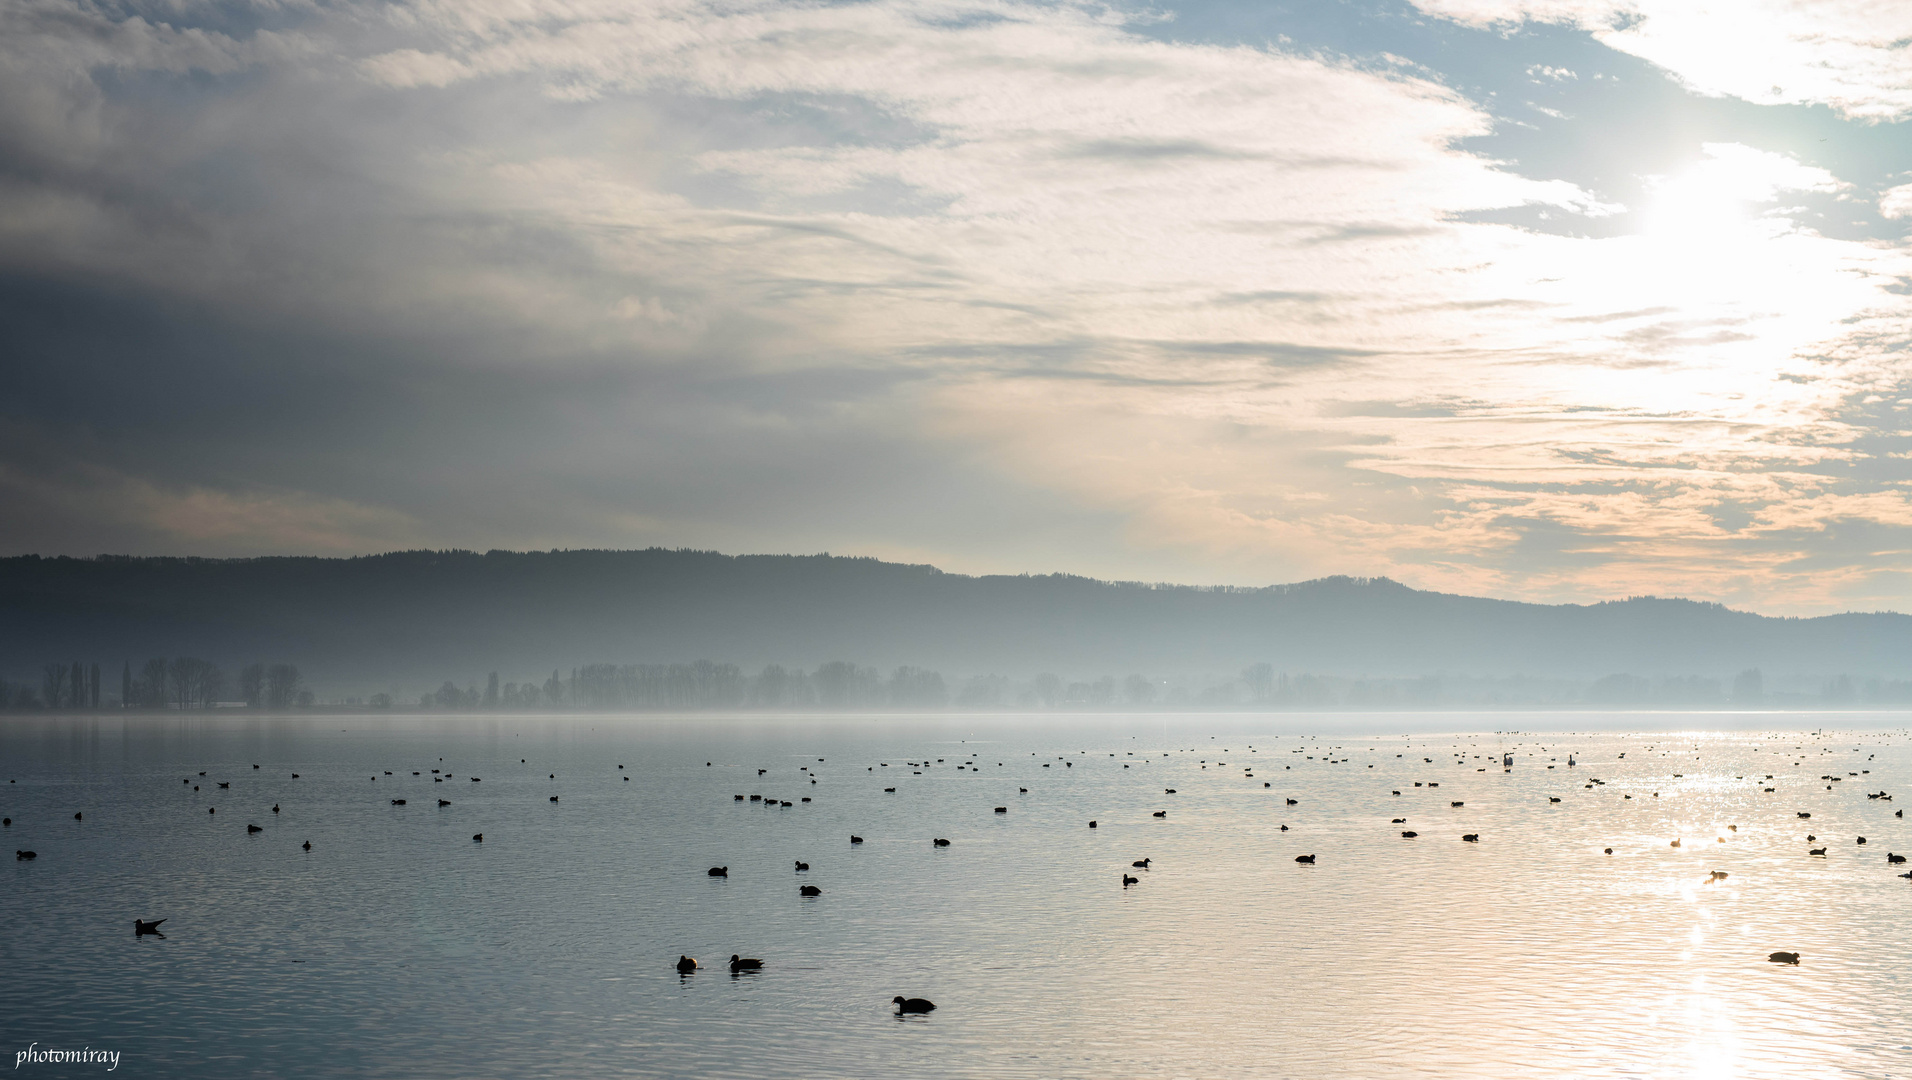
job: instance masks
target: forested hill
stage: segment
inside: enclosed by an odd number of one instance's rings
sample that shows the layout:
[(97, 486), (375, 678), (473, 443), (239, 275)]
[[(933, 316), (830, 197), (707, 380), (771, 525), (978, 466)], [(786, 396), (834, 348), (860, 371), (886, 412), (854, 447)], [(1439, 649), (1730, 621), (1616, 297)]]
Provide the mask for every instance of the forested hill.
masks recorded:
[(827, 556), (745, 556), (653, 549), (640, 551), (409, 552), (345, 559), (281, 557), (230, 560), (126, 557), (0, 559), (0, 674), (29, 678), (42, 662), (80, 656), (109, 663), (191, 653), (230, 666), (260, 658), (296, 661), (315, 684), (373, 687), (464, 679), (495, 670), (524, 676), (593, 661), (653, 663), (710, 658), (751, 668), (768, 663), (807, 666), (838, 659), (875, 666), (922, 665), (956, 676), (975, 674), (1231, 673), (1263, 661), (1282, 671), (1380, 677), (1432, 674), (1592, 679), (1622, 671), (1648, 677), (1693, 674), (1728, 679), (1741, 669), (1760, 668), (1772, 678), (1904, 678), (1912, 673), (1912, 616), (1850, 613), (1809, 619), (1770, 618), (1704, 603), (1649, 598), (1588, 605), (1538, 605), (1418, 591), (1385, 579), (1332, 578), (1267, 588), (1203, 588), (1104, 582), (1075, 576), (963, 576), (924, 566)]

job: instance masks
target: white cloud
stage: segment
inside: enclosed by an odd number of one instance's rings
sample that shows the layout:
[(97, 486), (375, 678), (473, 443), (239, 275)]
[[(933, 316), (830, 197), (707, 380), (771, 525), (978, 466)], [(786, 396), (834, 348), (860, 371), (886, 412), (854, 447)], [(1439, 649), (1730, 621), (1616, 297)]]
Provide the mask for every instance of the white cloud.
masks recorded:
[(1852, 117), (1886, 121), (1912, 115), (1912, 52), (1904, 44), (1912, 35), (1912, 6), (1897, 0), (1735, 0), (1729, 3), (1682, 0), (1415, 0), (1416, 5), (1429, 13), (1480, 26), (1529, 20), (1581, 26), (1608, 45), (1658, 64), (1702, 92), (1733, 96), (1760, 103), (1822, 103)]
[(1882, 193), (1879, 200), (1880, 211), (1883, 216), (1894, 219), (1912, 217), (1912, 183), (1889, 189)]

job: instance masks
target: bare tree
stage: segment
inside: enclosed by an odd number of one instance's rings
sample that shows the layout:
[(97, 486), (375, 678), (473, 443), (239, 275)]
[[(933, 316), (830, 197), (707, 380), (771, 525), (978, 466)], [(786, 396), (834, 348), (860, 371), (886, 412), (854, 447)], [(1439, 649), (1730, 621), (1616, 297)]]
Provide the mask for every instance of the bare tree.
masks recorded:
[(255, 662), (241, 669), (238, 678), (238, 692), (250, 708), (259, 708), (265, 706), (266, 694), (266, 668), (263, 663)]
[(56, 709), (60, 707), (64, 698), (64, 692), (66, 684), (66, 667), (62, 662), (44, 665), (42, 691), (47, 709)]
[(143, 666), (138, 687), (140, 704), (149, 707), (164, 707), (168, 699), (167, 688), (167, 661), (161, 657), (148, 660)]
[(295, 665), (280, 663), (269, 666), (265, 673), (265, 702), (267, 707), (277, 710), (290, 708), (296, 701), (300, 687), (301, 673)]

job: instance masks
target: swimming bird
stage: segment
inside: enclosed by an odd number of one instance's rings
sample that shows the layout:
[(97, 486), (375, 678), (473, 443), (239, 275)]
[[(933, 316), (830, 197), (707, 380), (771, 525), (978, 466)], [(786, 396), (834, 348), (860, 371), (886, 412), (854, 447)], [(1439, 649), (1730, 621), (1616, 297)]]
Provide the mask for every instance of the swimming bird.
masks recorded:
[(395, 799), (391, 800), (391, 805), (400, 806), (407, 805), (407, 800), (403, 799)]
[(1169, 788), (1164, 790), (1166, 794), (1177, 794), (1177, 789)]
[(1708, 884), (1727, 879), (1729, 872), (1719, 871), (1711, 871), (1706, 882)]
[(713, 877), (727, 877), (727, 865), (720, 867), (711, 867), (707, 872), (708, 876)]
[(897, 1007), (899, 1013), (927, 1013), (937, 1008), (935, 1004), (927, 999), (917, 998), (906, 998), (899, 996), (893, 998), (893, 1002)]
[(808, 871), (810, 868), (808, 863), (801, 861), (795, 861), (795, 871), (800, 872)]
[(737, 954), (733, 954), (730, 960), (730, 971), (735, 972), (747, 970), (761, 970), (763, 966), (763, 960), (754, 958), (742, 958)]
[(1145, 858), (1138, 861), (1132, 862), (1132, 866), (1137, 868), (1148, 869), (1151, 859), (1149, 858)]
[(1562, 800), (1558, 797), (1549, 797), (1549, 803), (1560, 803)]
[(83, 820), (82, 812), (76, 812), (74, 815), (74, 820)]
[(1007, 814), (1007, 806), (1000, 806), (995, 808), (994, 809), (994, 813), (1001, 814)]
[(1907, 861), (1906, 857), (1888, 852), (1887, 860), (1889, 864), (1901, 864)]
[(860, 844), (864, 842), (862, 837), (853, 834), (850, 838), (850, 844)]
[(482, 843), (484, 839), (484, 835), (481, 833), (473, 834), (472, 841)]
[(676, 964), (676, 970), (681, 974), (687, 974), (693, 972), (698, 968), (698, 964), (696, 960), (685, 955), (680, 955), (680, 959)]
[(1088, 828), (1094, 829), (1098, 827), (1098, 822), (1092, 819), (1088, 824)]
[(1863, 836), (1856, 837), (1856, 845), (1863, 845), (1867, 843), (1867, 838)]
[(1152, 814), (1153, 817), (1160, 818), (1166, 818), (1166, 811), (1157, 811)]
[(811, 897), (820, 896), (822, 891), (819, 887), (812, 885), (804, 885), (800, 887), (800, 895), (806, 897)]
[(1399, 818), (1395, 819), (1391, 819), (1391, 823), (1399, 824), (1407, 822), (1405, 818)]
[(1125, 874), (1122, 877), (1122, 883), (1124, 887), (1134, 884), (1139, 883), (1139, 878)]
[(1465, 834), (1460, 838), (1465, 842), (1479, 842), (1479, 834), (1469, 834)]
[(222, 789), (231, 787), (230, 786), (229, 782), (220, 782), (217, 786)]
[(1800, 956), (1799, 952), (1783, 951), (1776, 951), (1769, 954), (1769, 961), (1775, 963), (1798, 965), (1800, 961)]
[(278, 804), (274, 804), (271, 809), (273, 813), (280, 813), (280, 808)]
[(933, 846), (938, 847), (946, 847), (950, 846), (950, 841), (942, 838), (937, 838), (933, 840)]
[(451, 802), (448, 800), (438, 799), (437, 803), (439, 807), (442, 807), (451, 805)]
[(1454, 801), (1449, 804), (1453, 807), (1460, 807), (1464, 806), (1464, 801)]
[(167, 920), (163, 918), (158, 920), (148, 921), (141, 920), (135, 919), (136, 936), (145, 935), (159, 935), (158, 927)]
[(1414, 838), (1418, 836), (1417, 831), (1402, 831), (1400, 835), (1404, 838)]
[(1809, 849), (1809, 856), (1825, 856), (1827, 849), (1823, 847), (1817, 848)]
[(549, 801), (554, 803), (559, 802), (559, 797), (554, 795), (549, 797)]
[(1291, 798), (1286, 798), (1286, 805), (1298, 805), (1298, 800)]
[(1316, 856), (1312, 854), (1298, 856), (1294, 859), (1297, 863), (1310, 864), (1314, 864)]
[(249, 834), (263, 831), (262, 827), (258, 826), (255, 824), (247, 824), (247, 831)]
[(37, 851), (16, 849), (16, 861), (29, 861), (37, 858)]
[(1812, 815), (1808, 812), (1798, 812), (1797, 817), (1801, 819), (1809, 819)]
[(1613, 854), (1613, 850), (1610, 846), (1604, 849), (1604, 853), (1607, 855)]
[[(310, 851), (312, 846), (308, 840), (303, 843), (302, 846), (303, 850)], [(473, 839), (477, 839), (476, 837)]]

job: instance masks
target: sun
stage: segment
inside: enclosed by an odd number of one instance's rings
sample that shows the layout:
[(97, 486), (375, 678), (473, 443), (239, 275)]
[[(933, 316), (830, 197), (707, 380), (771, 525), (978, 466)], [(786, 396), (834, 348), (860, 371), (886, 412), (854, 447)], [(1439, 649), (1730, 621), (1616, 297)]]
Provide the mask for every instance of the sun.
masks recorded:
[(1751, 207), (1741, 184), (1719, 174), (1720, 170), (1703, 166), (1658, 181), (1654, 186), (1644, 214), (1643, 233), (1650, 238), (1675, 244), (1729, 244), (1743, 239), (1752, 220)]

